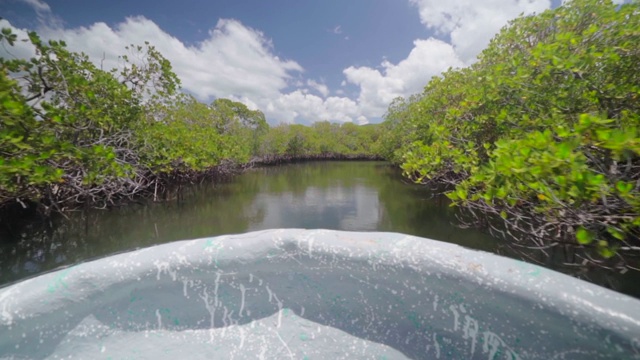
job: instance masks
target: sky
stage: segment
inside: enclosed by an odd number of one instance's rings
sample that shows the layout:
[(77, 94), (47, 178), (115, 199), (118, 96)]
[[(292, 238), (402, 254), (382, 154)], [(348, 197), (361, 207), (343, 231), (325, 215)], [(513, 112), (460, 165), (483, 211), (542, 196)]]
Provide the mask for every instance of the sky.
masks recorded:
[[(150, 42), (172, 63), (173, 69), (182, 81), (182, 90), (208, 104), (216, 98), (227, 98), (245, 103), (249, 108), (262, 110), (271, 124), (286, 123), (310, 124), (316, 121), (349, 122), (360, 124), (380, 123), (392, 99), (421, 92), (430, 79), (451, 67), (456, 68), (470, 65), (501, 27), (520, 14), (538, 13), (559, 5), (559, 0), (271, 0), (183, 0), (179, 1), (153, 0), (122, 1), (118, 0), (0, 0), (0, 27), (10, 27), (23, 38), (28, 30), (36, 30), (43, 39), (64, 40), (71, 50), (86, 53), (96, 63), (108, 68), (118, 67), (118, 56), (126, 54), (125, 45)], [(27, 43), (19, 42), (15, 48), (0, 49), (0, 57), (26, 57), (33, 53)]]

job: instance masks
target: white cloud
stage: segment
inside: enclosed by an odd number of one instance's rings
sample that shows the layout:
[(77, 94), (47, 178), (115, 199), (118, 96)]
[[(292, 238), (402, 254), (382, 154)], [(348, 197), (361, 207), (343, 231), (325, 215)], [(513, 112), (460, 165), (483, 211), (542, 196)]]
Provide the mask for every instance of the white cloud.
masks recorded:
[(463, 65), (462, 61), (458, 58), (451, 45), (439, 40), (431, 38), (426, 40), (414, 40), (414, 47), (407, 58), (394, 65), (386, 60), (381, 64), (383, 71), (368, 67), (350, 67), (344, 70), (347, 81), (360, 87), (358, 102), (362, 115), (369, 117), (380, 117), (386, 110), (388, 105), (395, 97), (408, 95), (419, 92), (425, 86), (429, 79), (450, 67), (459, 67)]
[(473, 62), (478, 54), (486, 47), (492, 37), (510, 20), (515, 18), (522, 13), (526, 14), (539, 13), (551, 7), (551, 0), (449, 0), (445, 1), (437, 0), (408, 0), (413, 4), (417, 6), (419, 10), (421, 22), (429, 28), (435, 30), (441, 34), (449, 35), (457, 55), (467, 64)]
[(294, 61), (281, 59), (272, 53), (272, 43), (260, 32), (245, 26), (236, 20), (228, 19), (220, 19), (215, 28), (209, 31), (209, 37), (201, 43), (189, 46), (160, 29), (154, 22), (143, 17), (131, 17), (111, 28), (106, 23), (96, 23), (87, 28), (83, 27), (72, 29), (45, 29), (45, 37), (64, 39), (72, 50), (86, 52), (94, 61), (105, 56), (108, 69), (116, 65), (117, 56), (124, 51), (124, 47), (130, 44), (142, 44), (147, 40), (170, 60), (175, 71), (182, 80), (183, 87), (201, 99), (209, 99), (213, 97), (228, 97), (232, 96), (254, 98), (264, 96), (277, 96), (283, 88), (287, 87), (287, 82), (291, 77), (291, 73), (303, 71), (302, 67)]
[(369, 123), (368, 119), (364, 116), (362, 116), (362, 115), (358, 117), (356, 121), (359, 125), (364, 125)]
[[(0, 46), (0, 58), (13, 59), (15, 58), (20, 59), (24, 59), (36, 56), (35, 49), (30, 43), (26, 43), (21, 41), (16, 41), (13, 47), (3, 43)], [(10, 28), (14, 34), (16, 34), (18, 39), (27, 39), (28, 37), (27, 31), (20, 29), (14, 28), (5, 18), (0, 21), (0, 28)]]
[(329, 92), (329, 90), (327, 86), (323, 83), (320, 83), (310, 79), (308, 80), (307, 81), (307, 85), (319, 92), (324, 97), (328, 96)]
[(346, 97), (328, 97), (324, 99), (318, 96), (306, 93), (302, 90), (296, 90), (287, 94), (282, 94), (276, 99), (268, 101), (262, 108), (265, 113), (272, 116), (282, 122), (294, 122), (296, 119), (310, 122), (326, 120), (345, 122), (351, 122), (358, 117), (360, 111), (356, 102)]

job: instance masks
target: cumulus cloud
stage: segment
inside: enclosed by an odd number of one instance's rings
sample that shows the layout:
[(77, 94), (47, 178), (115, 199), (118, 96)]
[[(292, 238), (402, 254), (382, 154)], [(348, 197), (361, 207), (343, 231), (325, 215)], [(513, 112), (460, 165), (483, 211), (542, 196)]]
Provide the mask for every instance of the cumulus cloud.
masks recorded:
[(309, 122), (327, 120), (343, 122), (351, 122), (357, 119), (360, 115), (360, 110), (358, 104), (354, 101), (346, 97), (328, 97), (324, 99), (322, 97), (308, 93), (302, 90), (296, 90), (286, 94), (281, 94), (278, 98), (268, 101), (263, 109), (266, 113), (271, 114), (281, 122), (293, 122), (297, 119), (303, 119)]
[(386, 60), (381, 63), (382, 71), (369, 67), (349, 67), (343, 71), (347, 81), (360, 87), (358, 102), (363, 115), (369, 117), (378, 117), (382, 115), (391, 101), (398, 96), (405, 96), (419, 92), (432, 77), (451, 67), (458, 67), (463, 66), (463, 62), (459, 59), (451, 45), (433, 38), (414, 41), (414, 46), (407, 58), (394, 65)]
[(478, 54), (486, 47), (493, 36), (512, 19), (522, 13), (528, 15), (534, 13), (539, 13), (551, 7), (551, 0), (453, 0), (444, 1), (436, 0), (408, 0), (413, 4), (418, 7), (421, 21), (427, 27), (435, 30), (439, 33), (450, 37), (451, 43), (460, 59), (467, 64), (473, 62)]
[(254, 98), (265, 96), (276, 96), (286, 87), (292, 73), (304, 71), (302, 67), (294, 61), (281, 59), (272, 52), (273, 44), (260, 32), (250, 28), (233, 19), (220, 19), (214, 29), (209, 31), (209, 38), (192, 46), (187, 46), (180, 40), (163, 31), (152, 21), (143, 17), (130, 17), (112, 28), (104, 23), (96, 23), (90, 26), (73, 29), (46, 29), (45, 33), (47, 37), (65, 39), (70, 49), (85, 52), (93, 59), (107, 58), (105, 64), (109, 67), (116, 65), (117, 57), (128, 44), (142, 44), (147, 40), (170, 60), (175, 71), (180, 76), (184, 88), (202, 100), (213, 97), (228, 97), (232, 96)]
[(307, 85), (312, 88), (319, 92), (319, 93), (325, 97), (329, 95), (329, 90), (327, 86), (323, 83), (320, 83), (310, 79), (311, 80), (307, 80)]
[[(7, 59), (24, 59), (33, 57), (36, 55), (35, 48), (30, 44), (21, 41), (17, 41), (14, 46), (9, 46), (3, 43), (0, 47), (0, 57)], [(25, 39), (29, 37), (26, 30), (14, 28), (7, 20), (1, 18), (0, 23), (0, 28), (10, 28), (13, 33), (17, 35), (18, 39)]]

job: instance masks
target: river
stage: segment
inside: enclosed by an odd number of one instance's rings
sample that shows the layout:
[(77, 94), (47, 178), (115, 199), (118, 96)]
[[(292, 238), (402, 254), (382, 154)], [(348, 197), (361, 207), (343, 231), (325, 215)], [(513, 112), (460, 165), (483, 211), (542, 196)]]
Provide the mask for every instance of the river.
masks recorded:
[[(94, 210), (69, 214), (67, 219), (61, 217), (44, 223), (28, 223), (25, 227), (6, 223), (0, 230), (0, 286), (63, 266), (130, 250), (173, 241), (275, 228), (318, 228), (353, 231), (380, 231), (399, 232), (459, 244), (466, 247), (518, 257), (500, 246), (500, 241), (480, 231), (456, 227), (456, 211), (444, 196), (434, 196), (424, 187), (404, 182), (396, 169), (383, 162), (310, 162), (252, 169), (228, 181), (187, 186), (171, 199), (161, 202), (145, 202), (108, 210)], [(640, 298), (637, 274), (624, 276), (596, 275), (592, 280)]]

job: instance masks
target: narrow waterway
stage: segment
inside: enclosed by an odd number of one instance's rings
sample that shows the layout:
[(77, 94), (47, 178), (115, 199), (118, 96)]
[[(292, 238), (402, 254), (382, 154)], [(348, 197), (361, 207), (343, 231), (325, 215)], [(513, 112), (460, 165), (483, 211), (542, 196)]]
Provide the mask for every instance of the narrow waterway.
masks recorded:
[[(59, 267), (138, 248), (179, 240), (276, 228), (320, 228), (353, 231), (384, 231), (405, 233), (459, 244), (466, 247), (509, 255), (498, 240), (482, 232), (457, 227), (456, 213), (444, 196), (434, 197), (426, 188), (403, 182), (396, 169), (383, 162), (349, 162), (312, 162), (254, 169), (223, 183), (194, 185), (184, 188), (171, 199), (163, 202), (134, 204), (115, 209), (72, 213), (68, 219), (61, 218), (47, 223), (31, 223), (26, 226), (5, 223), (0, 230), (0, 286)], [(636, 296), (637, 288), (629, 276), (616, 278), (607, 277), (595, 281)]]

